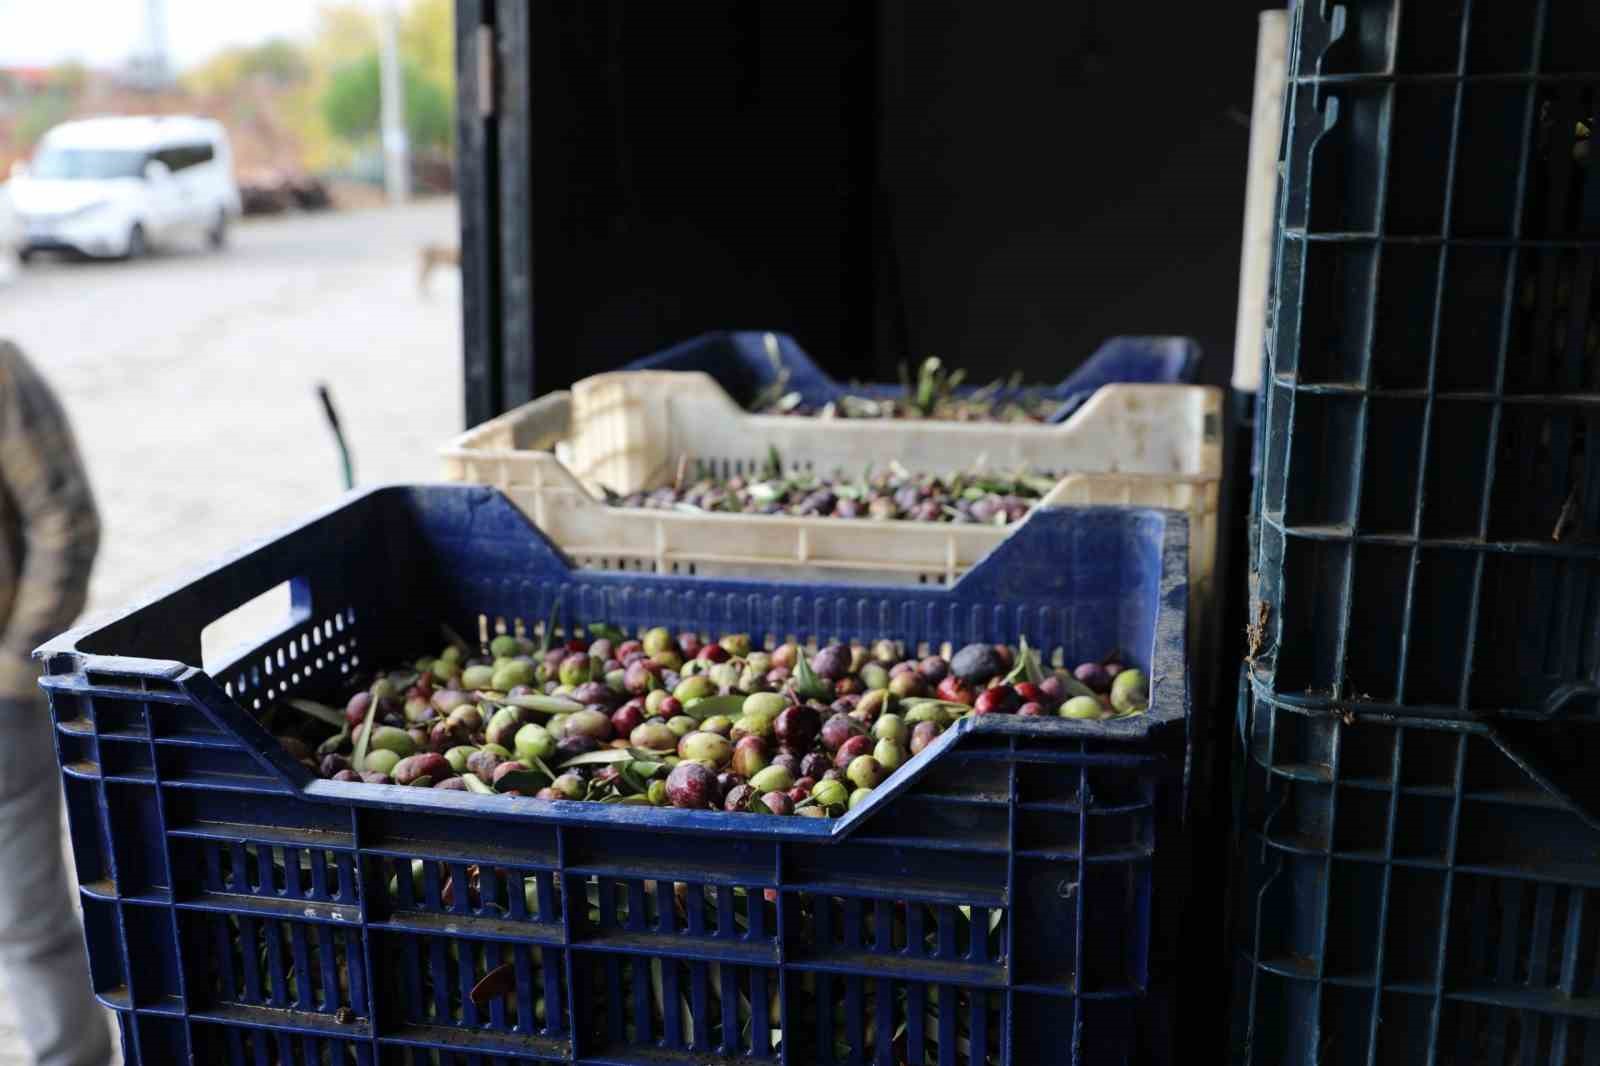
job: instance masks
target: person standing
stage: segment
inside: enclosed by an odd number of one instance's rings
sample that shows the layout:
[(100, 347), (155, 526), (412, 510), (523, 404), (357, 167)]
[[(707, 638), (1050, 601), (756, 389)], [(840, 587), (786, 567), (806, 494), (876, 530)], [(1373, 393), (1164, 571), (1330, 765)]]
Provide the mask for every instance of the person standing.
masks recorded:
[(93, 998), (82, 935), (62, 858), (60, 781), (55, 768), (53, 725), (31, 654), (34, 648), (66, 629), (85, 605), (88, 579), (99, 544), (100, 526), (90, 487), (63, 409), (48, 385), (13, 343), (0, 339), (0, 968), (16, 1011), (19, 1027), (39, 1066), (103, 1066), (111, 1060), (110, 1037), (103, 1013)]

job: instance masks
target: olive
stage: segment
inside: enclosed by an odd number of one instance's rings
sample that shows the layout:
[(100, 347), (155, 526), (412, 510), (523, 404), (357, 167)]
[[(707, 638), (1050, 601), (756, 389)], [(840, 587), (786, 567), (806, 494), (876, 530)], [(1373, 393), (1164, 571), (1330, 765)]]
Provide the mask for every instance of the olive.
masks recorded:
[(1017, 693), (1008, 685), (997, 685), (985, 689), (977, 694), (973, 704), (974, 713), (979, 715), (995, 713), (1014, 713), (1020, 703)]
[(465, 769), (473, 774), (486, 784), (492, 784), (495, 770), (499, 765), (508, 760), (503, 756), (493, 751), (481, 748), (467, 756)]
[(1149, 703), (1148, 685), (1144, 675), (1141, 671), (1132, 668), (1123, 670), (1112, 679), (1110, 690), (1110, 698), (1113, 708), (1122, 713), (1127, 713), (1145, 708)]
[(674, 807), (690, 809), (704, 809), (711, 805), (716, 789), (716, 776), (710, 769), (700, 763), (692, 761), (682, 761), (672, 769), (666, 781), (667, 794), (669, 801)]
[(965, 646), (950, 659), (949, 668), (951, 675), (970, 685), (981, 685), (1004, 671), (1004, 664), (995, 647), (991, 644), (973, 643)]
[(697, 730), (698, 724), (695, 719), (686, 715), (679, 714), (667, 720), (666, 725), (679, 738)]
[(399, 761), (389, 773), (394, 782), (401, 785), (419, 785), (425, 783), (429, 785), (452, 775), (450, 764), (440, 755), (430, 751), (409, 756)]
[(560, 798), (571, 800), (580, 800), (586, 797), (588, 786), (584, 779), (575, 773), (569, 771), (558, 776), (552, 783), (550, 787), (557, 793)]
[(842, 645), (831, 645), (822, 648), (812, 657), (810, 665), (813, 672), (819, 677), (825, 680), (838, 680), (850, 673), (852, 654), (850, 649)]
[(726, 791), (722, 805), (724, 810), (732, 812), (747, 812), (753, 799), (758, 796), (757, 790), (748, 783), (735, 785)]
[(561, 738), (558, 742), (555, 758), (560, 763), (576, 756), (598, 750), (601, 746), (599, 741), (591, 737), (583, 735), (574, 735)]
[(920, 674), (913, 670), (909, 670), (893, 676), (889, 680), (888, 692), (899, 699), (911, 698), (925, 695), (929, 689)]
[(912, 729), (908, 745), (909, 752), (913, 755), (919, 754), (941, 734), (941, 725), (932, 721), (919, 721)]
[(656, 627), (647, 631), (642, 638), (642, 648), (647, 654), (652, 655), (671, 649), (675, 649), (676, 644), (670, 632), (665, 627)]
[(563, 739), (579, 736), (591, 737), (597, 741), (609, 741), (615, 735), (609, 715), (602, 711), (590, 707), (571, 714), (564, 724)]
[(759, 736), (747, 735), (735, 742), (731, 757), (731, 765), (734, 770), (748, 778), (768, 767), (768, 749), (766, 741)]
[(836, 752), (843, 743), (851, 737), (860, 735), (863, 731), (859, 723), (853, 720), (846, 714), (840, 713), (831, 717), (822, 725), (819, 736), (823, 748), (830, 753)]
[(491, 666), (483, 665), (467, 666), (462, 674), (462, 683), (465, 688), (476, 690), (484, 690), (492, 688), (492, 683), (494, 679), (494, 671)]
[(892, 772), (905, 762), (906, 754), (900, 743), (895, 740), (886, 738), (878, 740), (873, 750), (872, 756), (886, 772)]
[(614, 736), (629, 736), (645, 719), (642, 700), (636, 698), (625, 703), (611, 714), (610, 719)]
[(544, 727), (536, 723), (527, 723), (520, 728), (514, 737), (514, 751), (517, 759), (531, 764), (536, 760), (546, 760), (555, 754), (558, 742)]
[(770, 791), (761, 796), (761, 802), (771, 814), (786, 816), (794, 814), (794, 803), (785, 792), (777, 791)]
[(770, 765), (750, 777), (750, 784), (763, 793), (776, 790), (785, 791), (794, 786), (795, 778), (793, 774), (783, 766), (775, 765)]
[(827, 755), (813, 751), (802, 758), (800, 767), (802, 777), (808, 777), (814, 779), (820, 779), (832, 765)]
[(727, 738), (715, 733), (697, 731), (686, 734), (678, 743), (677, 752), (681, 759), (700, 761), (716, 767), (726, 766), (733, 755), (733, 746)]
[(641, 724), (631, 731), (628, 738), (632, 746), (653, 751), (674, 751), (680, 737), (665, 723), (658, 720), (652, 720)]
[(825, 807), (843, 806), (848, 803), (850, 790), (842, 783), (836, 780), (820, 780), (813, 787), (811, 791), (811, 797)]
[(1104, 709), (1100, 703), (1092, 697), (1086, 696), (1077, 696), (1065, 701), (1059, 711), (1059, 716), (1070, 719), (1087, 720), (1098, 720), (1102, 715)]
[(864, 787), (857, 787), (850, 795), (848, 803), (848, 809), (853, 810), (865, 803), (872, 796), (873, 789)]
[(843, 743), (835, 753), (834, 766), (842, 770), (849, 766), (852, 760), (871, 752), (874, 742), (871, 738), (863, 734), (859, 734), (850, 738)]
[(454, 746), (444, 752), (444, 756), (454, 773), (461, 774), (468, 771), (468, 758), (479, 750), (471, 745)]
[(812, 748), (821, 728), (821, 717), (816, 709), (805, 705), (795, 705), (786, 708), (774, 719), (773, 726), (775, 737), (786, 752), (803, 754)]
[(878, 717), (872, 728), (872, 735), (879, 739), (889, 739), (903, 744), (909, 736), (909, 728), (899, 715), (892, 713), (886, 713)]

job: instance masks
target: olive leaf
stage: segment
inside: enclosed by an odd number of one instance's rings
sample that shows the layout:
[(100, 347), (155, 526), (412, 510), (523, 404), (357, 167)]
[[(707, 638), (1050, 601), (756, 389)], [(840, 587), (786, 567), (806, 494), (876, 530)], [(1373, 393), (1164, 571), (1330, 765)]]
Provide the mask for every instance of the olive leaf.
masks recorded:
[(531, 756), (526, 759), (521, 759), (526, 763), (531, 763), (531, 768), (547, 775), (553, 780), (557, 775), (539, 756)]
[(493, 787), (485, 783), (476, 774), (468, 773), (462, 775), (466, 790), (478, 794), (495, 795), (496, 791)]
[(516, 790), (525, 795), (531, 795), (550, 785), (554, 778), (541, 771), (532, 769), (521, 769), (503, 775), (493, 784), (493, 791), (500, 793)]
[(557, 764), (561, 768), (588, 765), (605, 765), (626, 762), (635, 758), (628, 749), (604, 749), (576, 755)]
[(307, 699), (291, 698), (285, 701), (293, 709), (335, 728), (348, 727), (343, 713), (329, 706)]
[(1015, 665), (1003, 680), (1007, 684), (1014, 684), (1024, 680), (1039, 685), (1044, 679), (1044, 675), (1037, 656), (1033, 649), (1029, 646), (1025, 634), (1019, 638), (1019, 647)]
[(533, 694), (504, 696), (492, 701), (500, 705), (507, 705), (524, 710), (530, 710), (548, 714), (574, 713), (583, 709), (584, 705), (575, 701), (563, 697)]
[(806, 655), (802, 649), (797, 656), (791, 685), (795, 693), (803, 699), (824, 699), (830, 694), (828, 689), (813, 670)]
[(558, 597), (552, 604), (550, 615), (543, 629), (539, 650), (541, 657), (549, 652), (559, 619), (560, 601)]
[(379, 703), (379, 699), (373, 694), (370, 699), (368, 708), (362, 726), (361, 736), (355, 743), (351, 762), (352, 768), (358, 772), (365, 770), (365, 759), (372, 734)]
[(701, 698), (684, 707), (683, 713), (699, 722), (718, 715), (732, 717), (738, 715), (746, 696), (738, 693)]

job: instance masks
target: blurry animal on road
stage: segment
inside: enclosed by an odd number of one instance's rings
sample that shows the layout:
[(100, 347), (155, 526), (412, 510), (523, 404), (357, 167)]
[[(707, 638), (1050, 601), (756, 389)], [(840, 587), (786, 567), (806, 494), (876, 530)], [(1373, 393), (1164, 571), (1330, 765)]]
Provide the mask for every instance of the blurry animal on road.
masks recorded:
[(429, 291), (428, 282), (435, 269), (447, 266), (460, 266), (460, 253), (458, 247), (432, 244), (427, 244), (421, 250), (421, 262), (419, 278), (419, 289), (424, 295)]

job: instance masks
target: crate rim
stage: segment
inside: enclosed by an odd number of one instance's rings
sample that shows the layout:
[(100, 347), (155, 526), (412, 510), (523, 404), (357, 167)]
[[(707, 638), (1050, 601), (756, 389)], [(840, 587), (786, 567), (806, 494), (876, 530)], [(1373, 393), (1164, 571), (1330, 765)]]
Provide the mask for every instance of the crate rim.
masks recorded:
[[(1096, 384), (1098, 369), (1095, 361), (1108, 357), (1107, 353), (1123, 345), (1167, 348), (1179, 355), (1177, 373), (1180, 383), (1193, 382), (1203, 353), (1196, 339), (1178, 334), (1118, 334), (1106, 338), (1071, 372), (1056, 384), (1034, 383), (1000, 391), (1007, 396), (1033, 391), (1062, 401), (1044, 420), (1043, 425), (1060, 423), (1106, 383)], [(897, 383), (838, 381), (813, 360), (792, 335), (777, 329), (720, 329), (705, 331), (629, 362), (615, 372), (664, 369), (659, 365), (694, 349), (719, 342), (739, 347), (758, 340), (765, 347), (769, 339), (781, 351), (784, 364), (810, 376), (839, 394), (848, 394), (852, 389), (869, 390), (899, 387)], [(957, 395), (967, 395), (984, 386), (974, 383), (958, 386)]]
[[(70, 630), (38, 647), (32, 655), (47, 664), (41, 688), (71, 692), (90, 687), (80, 680), (90, 673), (160, 681), (202, 712), (270, 775), (268, 789), (317, 802), (517, 821), (533, 816), (537, 822), (595, 827), (633, 827), (685, 833), (713, 829), (729, 837), (838, 843), (845, 840), (939, 761), (939, 757), (967, 735), (1034, 736), (1148, 746), (1169, 729), (1192, 733), (1185, 629), (1188, 615), (1187, 515), (1170, 509), (1099, 506), (1049, 508), (1049, 512), (1114, 514), (1128, 521), (1148, 514), (1162, 518), (1161, 575), (1148, 676), (1151, 704), (1143, 716), (1090, 723), (1055, 717), (1034, 719), (1011, 715), (968, 716), (942, 734), (892, 787), (880, 786), (869, 800), (839, 819), (740, 818), (725, 812), (535, 799), (481, 795), (443, 790), (324, 781), (288, 756), (256, 718), (235, 701), (206, 669), (177, 660), (85, 652), (78, 644), (212, 575), (363, 501), (428, 488), (500, 500), (571, 571), (599, 584), (674, 583), (671, 575), (613, 573), (580, 569), (497, 489), (471, 485), (394, 483), (348, 492), (309, 515), (161, 585), (126, 608)], [(1146, 747), (1123, 754), (1081, 753), (1085, 764), (1167, 764), (1166, 773), (1188, 775), (1188, 757)], [(702, 582), (735, 587), (749, 583), (740, 579), (700, 578)], [(966, 575), (977, 575), (990, 561), (985, 558)], [(237, 661), (218, 669), (224, 676)], [(941, 592), (957, 593), (960, 582)], [(880, 586), (860, 586), (863, 593)]]

